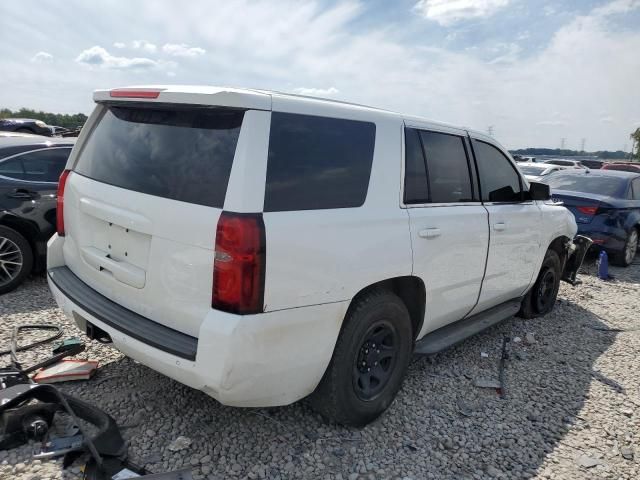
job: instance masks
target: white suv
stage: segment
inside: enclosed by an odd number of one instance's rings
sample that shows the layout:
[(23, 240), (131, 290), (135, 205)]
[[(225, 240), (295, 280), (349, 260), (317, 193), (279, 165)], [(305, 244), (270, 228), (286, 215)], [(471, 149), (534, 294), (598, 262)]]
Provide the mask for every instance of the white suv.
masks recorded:
[(506, 150), (483, 134), (354, 104), (255, 90), (171, 86), (96, 91), (97, 106), (84, 128), (60, 180), (57, 233), (48, 244), (48, 275), (50, 287), (60, 307), (91, 337), (111, 342), (123, 353), (164, 374), (208, 394), (228, 406), (282, 406), (311, 395), (313, 405), (326, 417), (346, 424), (363, 425), (379, 415), (393, 402), (413, 353), (432, 354), (518, 312), (525, 316), (543, 315), (553, 307), (562, 275), (573, 281), (589, 240), (573, 242), (577, 230), (573, 215), (563, 207), (548, 202), (548, 186), (525, 182)]

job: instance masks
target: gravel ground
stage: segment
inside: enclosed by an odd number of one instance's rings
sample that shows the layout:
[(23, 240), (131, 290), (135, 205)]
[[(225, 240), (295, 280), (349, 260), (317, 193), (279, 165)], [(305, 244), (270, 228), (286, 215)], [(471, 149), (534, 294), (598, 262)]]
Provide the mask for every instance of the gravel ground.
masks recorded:
[[(596, 279), (592, 261), (581, 276), (584, 284), (576, 289), (563, 284), (557, 307), (546, 317), (533, 320), (511, 319), (434, 358), (414, 360), (398, 399), (378, 421), (360, 430), (325, 424), (304, 401), (284, 408), (244, 409), (225, 407), (200, 392), (189, 389), (125, 357), (113, 349), (90, 341), (86, 357), (100, 361), (99, 373), (91, 381), (61, 384), (64, 390), (106, 410), (116, 419), (129, 443), (129, 458), (155, 472), (190, 467), (195, 478), (363, 478), (435, 478), (460, 479), (503, 478), (584, 479), (589, 478), (640, 479), (640, 285), (640, 265), (612, 270), (617, 279), (607, 282)], [(44, 322), (63, 325), (68, 336), (79, 334), (55, 306), (43, 277), (36, 277), (16, 291), (0, 298), (0, 345), (7, 344), (13, 325)], [(0, 452), (0, 479), (79, 478), (82, 461), (63, 472), (59, 462), (31, 460), (31, 446)], [(475, 386), (481, 380), (496, 380), (504, 336), (509, 337), (510, 358), (506, 363), (506, 398), (500, 399), (495, 389)], [(167, 448), (179, 436), (190, 438), (192, 444), (176, 453)], [(50, 346), (19, 356), (28, 365), (37, 354), (46, 355)]]

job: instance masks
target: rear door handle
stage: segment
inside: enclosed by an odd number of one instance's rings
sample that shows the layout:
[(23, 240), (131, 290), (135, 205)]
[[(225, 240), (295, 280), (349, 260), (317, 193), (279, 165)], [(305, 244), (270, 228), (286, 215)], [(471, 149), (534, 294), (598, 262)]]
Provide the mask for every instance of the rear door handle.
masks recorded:
[(439, 237), (441, 234), (441, 230), (438, 228), (429, 228), (421, 230), (420, 230), (418, 234), (421, 238), (428, 238), (426, 239)]
[(503, 231), (506, 229), (506, 225), (504, 222), (494, 223), (494, 230), (499, 231)]
[(38, 196), (37, 192), (36, 192), (21, 188), (17, 188), (7, 195), (9, 198), (24, 199), (32, 199), (37, 197)]

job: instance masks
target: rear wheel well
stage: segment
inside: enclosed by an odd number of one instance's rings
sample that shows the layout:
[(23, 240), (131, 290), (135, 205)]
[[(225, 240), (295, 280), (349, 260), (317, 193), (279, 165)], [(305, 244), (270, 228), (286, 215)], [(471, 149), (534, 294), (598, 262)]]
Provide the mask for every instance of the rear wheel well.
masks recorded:
[(358, 300), (372, 291), (377, 290), (385, 290), (393, 293), (399, 297), (405, 305), (410, 315), (412, 326), (414, 340), (421, 330), (424, 319), (426, 304), (426, 289), (424, 283), (420, 278), (413, 276), (404, 276), (384, 280), (368, 286), (358, 292), (353, 298), (347, 312), (347, 317), (352, 307), (356, 304)]

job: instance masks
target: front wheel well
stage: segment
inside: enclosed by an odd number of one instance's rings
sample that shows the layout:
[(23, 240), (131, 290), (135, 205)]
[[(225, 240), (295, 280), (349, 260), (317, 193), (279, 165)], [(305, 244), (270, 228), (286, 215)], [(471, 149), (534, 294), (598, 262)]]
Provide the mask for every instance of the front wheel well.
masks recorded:
[(369, 285), (358, 292), (352, 299), (347, 313), (347, 317), (352, 307), (356, 304), (358, 300), (372, 291), (377, 290), (384, 290), (392, 292), (400, 298), (406, 306), (410, 316), (412, 325), (414, 340), (422, 328), (424, 319), (426, 304), (426, 290), (424, 282), (419, 278), (415, 276), (403, 276), (388, 279)]
[(563, 268), (568, 256), (568, 247), (571, 241), (571, 239), (565, 236), (559, 236), (552, 241), (549, 246), (547, 250), (552, 250), (556, 252), (560, 258)]

